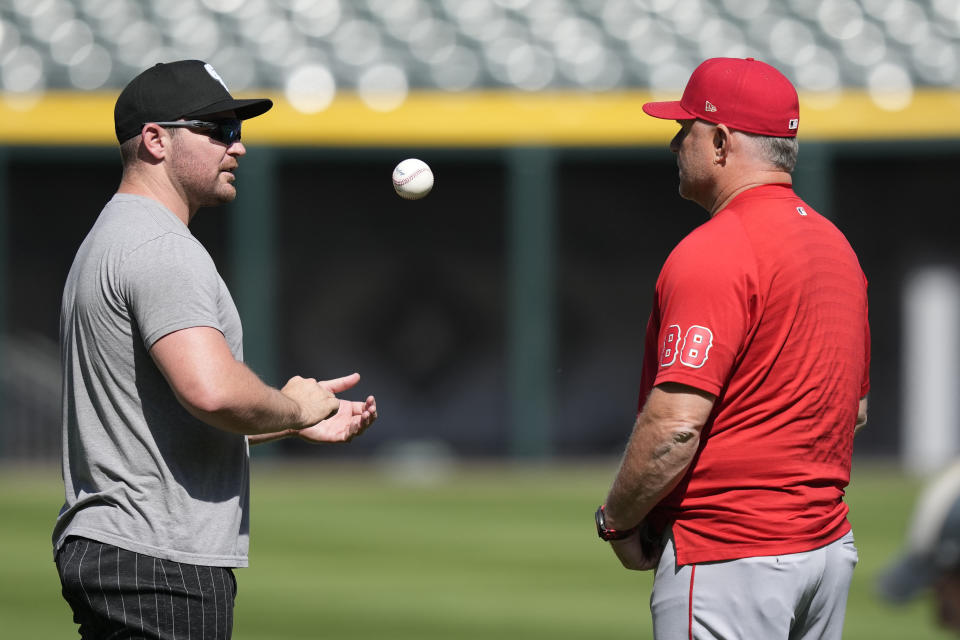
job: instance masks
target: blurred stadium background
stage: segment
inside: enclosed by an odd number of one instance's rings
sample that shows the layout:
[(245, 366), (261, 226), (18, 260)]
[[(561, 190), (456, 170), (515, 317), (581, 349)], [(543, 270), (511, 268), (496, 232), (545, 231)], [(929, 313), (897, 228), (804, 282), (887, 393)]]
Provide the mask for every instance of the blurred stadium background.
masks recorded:
[[(573, 457), (618, 452), (635, 410), (642, 336), (655, 275), (669, 250), (704, 214), (675, 195), (675, 162), (666, 147), (675, 127), (643, 116), (638, 107), (646, 99), (677, 96), (696, 63), (711, 55), (754, 56), (776, 65), (795, 81), (802, 98), (798, 192), (834, 221), (850, 236), (871, 282), (874, 355), (871, 427), (858, 444), (859, 455), (903, 456), (909, 467), (928, 471), (956, 452), (959, 311), (954, 185), (960, 145), (960, 0), (580, 0), (169, 0), (1, 0), (0, 7), (0, 330), (2, 349), (0, 458), (53, 459), (58, 447), (57, 319), (61, 285), (75, 249), (119, 178), (112, 128), (112, 102), (125, 81), (156, 61), (193, 57), (211, 61), (235, 93), (273, 96), (279, 105), (267, 117), (249, 122), (244, 137), (250, 152), (241, 164), (238, 201), (229, 208), (201, 213), (194, 225), (234, 291), (245, 322), (247, 359), (264, 378), (277, 384), (296, 372), (326, 378), (356, 369), (364, 375), (363, 392), (376, 392), (386, 419), (342, 456), (363, 456), (392, 451), (446, 452), (454, 456)], [(438, 183), (429, 199), (411, 204), (394, 197), (386, 179), (396, 161), (415, 154), (432, 163)], [(284, 442), (273, 449), (289, 455), (325, 455), (326, 451)]]
[[(606, 472), (564, 473), (562, 465), (594, 458), (606, 469), (622, 449), (636, 409), (642, 339), (656, 275), (670, 248), (705, 216), (676, 195), (676, 162), (666, 147), (676, 127), (641, 115), (644, 100), (676, 98), (696, 64), (711, 56), (752, 56), (772, 63), (794, 80), (802, 97), (797, 191), (848, 235), (870, 280), (873, 358), (870, 426), (857, 438), (857, 460), (875, 468), (850, 490), (863, 561), (852, 599), (862, 637), (916, 637), (923, 610), (899, 627), (873, 603), (868, 584), (898, 543), (917, 479), (958, 454), (960, 414), (960, 236), (953, 221), (960, 150), (960, 0), (165, 0), (0, 0), (0, 468), (52, 469), (59, 454), (59, 379), (57, 331), (61, 287), (76, 248), (120, 178), (111, 109), (120, 87), (156, 61), (193, 57), (211, 61), (235, 94), (270, 96), (278, 104), (270, 114), (246, 124), (236, 203), (200, 214), (191, 228), (209, 249), (241, 308), (248, 362), (272, 384), (298, 373), (325, 378), (357, 370), (365, 376), (358, 394), (376, 393), (383, 417), (373, 430), (347, 448), (313, 448), (286, 441), (257, 449), (258, 466), (292, 458), (387, 461), (427, 482), (454, 460), (535, 461), (561, 465), (530, 483), (494, 469), (441, 503), (447, 508), (499, 478), (504, 485), (467, 520), (484, 552), (523, 572), (524, 590), (542, 589), (565, 550), (531, 565), (517, 561), (511, 530), (473, 529), (524, 516), (523, 503), (570, 484), (577, 510), (588, 514), (608, 479)], [(57, 501), (56, 472), (3, 474), (5, 550), (34, 544), (43, 563)], [(290, 486), (267, 476), (262, 503), (282, 503), (264, 521), (261, 572), (242, 577), (252, 594), (266, 596), (307, 580), (295, 564), (283, 575), (269, 549), (282, 549), (298, 523)], [(344, 502), (337, 489), (356, 480), (350, 473), (321, 479), (326, 491), (307, 508), (328, 532), (342, 518), (379, 523), (374, 497), (397, 487), (390, 478)], [(56, 601), (53, 570), (38, 577), (35, 557), (25, 553), (0, 599), (8, 619), (46, 617), (32, 601)], [(555, 579), (555, 587), (578, 581), (565, 595), (610, 620), (619, 613), (602, 592), (623, 574), (590, 555), (583, 576)], [(397, 199), (387, 181), (394, 164), (411, 155), (431, 163), (438, 182), (428, 199), (412, 203)], [(365, 611), (350, 609), (373, 583), (412, 571), (370, 558), (363, 584), (347, 585), (338, 603), (347, 629), (361, 620), (371, 637), (384, 637)], [(548, 522), (567, 542), (591, 546), (559, 498), (521, 528)], [(270, 630), (271, 608), (246, 600), (239, 614), (265, 638), (316, 637), (309, 632)], [(490, 637), (526, 615), (512, 609), (503, 629), (478, 625), (473, 636), (453, 633), (457, 614), (429, 633), (409, 619), (410, 637)], [(417, 522), (407, 536), (371, 541), (367, 550), (397, 543), (426, 567), (432, 551), (416, 549)], [(521, 601), (494, 581), (480, 605), (502, 613)], [(593, 623), (587, 614), (543, 637), (580, 637)], [(427, 492), (418, 508), (397, 497), (415, 518), (430, 519), (437, 496)], [(385, 616), (397, 616), (386, 592), (372, 595)], [(551, 617), (548, 603), (522, 625), (528, 624)], [(592, 562), (603, 563), (598, 584), (590, 583)], [(310, 630), (311, 603), (296, 607)], [(334, 549), (360, 557), (349, 539)], [(420, 604), (419, 616), (436, 617), (438, 609)], [(647, 629), (629, 617), (622, 629)]]

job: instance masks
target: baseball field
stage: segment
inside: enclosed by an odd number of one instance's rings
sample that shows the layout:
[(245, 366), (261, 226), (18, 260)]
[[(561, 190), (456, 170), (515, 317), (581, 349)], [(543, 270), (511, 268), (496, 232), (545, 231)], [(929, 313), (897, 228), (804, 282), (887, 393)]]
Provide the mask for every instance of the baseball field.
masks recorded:
[[(433, 469), (427, 465), (400, 473), (393, 467), (303, 462), (287, 465), (274, 458), (257, 458), (253, 466), (251, 567), (239, 571), (235, 640), (352, 639), (510, 639), (651, 638), (648, 605), (651, 574), (624, 571), (594, 533), (593, 512), (611, 480), (616, 460), (545, 465), (479, 464)], [(0, 469), (0, 627), (5, 638), (49, 640), (78, 637), (62, 598), (49, 547), (49, 533), (62, 497), (58, 468), (38, 467)], [(879, 603), (871, 588), (878, 573), (898, 548), (920, 484), (888, 464), (857, 463), (848, 496), (860, 557), (848, 609), (845, 638), (933, 640), (954, 637), (935, 628), (929, 598), (901, 608)]]

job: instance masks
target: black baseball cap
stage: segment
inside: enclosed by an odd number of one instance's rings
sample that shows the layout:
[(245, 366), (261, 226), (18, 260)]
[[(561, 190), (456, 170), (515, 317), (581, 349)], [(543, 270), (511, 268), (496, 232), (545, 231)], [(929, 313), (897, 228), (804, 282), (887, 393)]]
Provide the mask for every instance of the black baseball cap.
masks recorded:
[(910, 525), (906, 544), (900, 555), (881, 575), (877, 586), (881, 596), (893, 602), (904, 602), (913, 598), (936, 581), (943, 573), (960, 570), (960, 462), (956, 462), (942, 472), (925, 488), (917, 502)]
[(120, 143), (139, 135), (145, 123), (176, 120), (182, 118), (188, 119), (229, 110), (235, 111), (237, 119), (244, 120), (263, 114), (273, 106), (271, 99), (233, 99), (221, 78), (211, 65), (199, 60), (183, 60), (167, 63), (159, 63), (141, 73), (128, 83), (117, 99), (114, 115), (116, 136)]

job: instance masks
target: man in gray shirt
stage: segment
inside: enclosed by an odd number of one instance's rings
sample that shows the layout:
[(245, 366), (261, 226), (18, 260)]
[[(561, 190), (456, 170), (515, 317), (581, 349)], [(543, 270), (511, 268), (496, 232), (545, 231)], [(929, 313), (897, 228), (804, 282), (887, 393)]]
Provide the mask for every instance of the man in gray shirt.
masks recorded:
[(199, 208), (231, 202), (236, 196), (234, 169), (246, 151), (240, 140), (241, 121), (269, 111), (273, 103), (266, 99), (234, 100), (213, 67), (201, 61), (187, 60), (153, 66), (132, 80), (117, 99), (114, 123), (123, 161), (123, 178), (78, 251), (65, 284), (61, 311), (61, 354), (63, 374), (63, 471), (66, 498), (53, 533), (54, 553), (63, 588), (83, 638), (230, 638), (236, 585), (231, 568), (247, 566), (249, 526), (249, 445), (295, 435), (309, 442), (349, 442), (378, 417), (373, 395), (358, 403), (335, 397), (359, 382), (358, 374), (324, 382), (294, 376), (279, 390), (266, 385), (242, 363), (242, 330), (236, 307), (209, 254), (187, 228)]

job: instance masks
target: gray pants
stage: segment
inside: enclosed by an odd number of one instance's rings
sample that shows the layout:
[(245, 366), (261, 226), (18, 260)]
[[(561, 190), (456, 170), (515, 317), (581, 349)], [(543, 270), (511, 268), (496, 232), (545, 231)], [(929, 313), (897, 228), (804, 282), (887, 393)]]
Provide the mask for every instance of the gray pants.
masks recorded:
[(81, 637), (86, 640), (227, 640), (231, 637), (236, 583), (231, 569), (184, 564), (143, 555), (84, 538), (70, 537), (55, 556), (64, 597), (71, 606)]
[(765, 556), (677, 567), (672, 536), (668, 539), (656, 573), (651, 600), (655, 640), (755, 640), (832, 640), (841, 638), (848, 592), (858, 557), (852, 531), (837, 541), (812, 551), (778, 556)]

